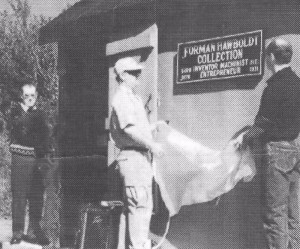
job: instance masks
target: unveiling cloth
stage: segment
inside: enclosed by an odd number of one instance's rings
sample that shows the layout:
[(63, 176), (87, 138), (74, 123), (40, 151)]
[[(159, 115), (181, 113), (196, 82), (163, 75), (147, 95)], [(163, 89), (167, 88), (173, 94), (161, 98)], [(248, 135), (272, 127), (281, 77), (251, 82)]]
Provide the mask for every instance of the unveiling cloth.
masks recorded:
[[(233, 189), (240, 180), (247, 181), (251, 181), (256, 172), (255, 164), (250, 149), (240, 151), (234, 146), (235, 140), (231, 140), (223, 150), (219, 151), (211, 149), (192, 139), (166, 124), (160, 126), (157, 132), (156, 137), (157, 142), (162, 143), (165, 151), (164, 157), (155, 159), (154, 168), (154, 173), (156, 181), (160, 188), (162, 197), (171, 216), (177, 214), (182, 206), (210, 201)], [(235, 139), (241, 140), (243, 133)]]

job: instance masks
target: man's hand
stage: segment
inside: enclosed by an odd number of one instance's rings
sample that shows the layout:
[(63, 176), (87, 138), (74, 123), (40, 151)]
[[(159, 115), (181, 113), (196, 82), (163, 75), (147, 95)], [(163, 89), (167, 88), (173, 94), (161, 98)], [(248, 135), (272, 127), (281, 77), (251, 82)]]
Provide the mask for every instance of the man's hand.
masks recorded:
[(47, 164), (49, 168), (54, 166), (55, 164), (54, 160), (48, 156), (42, 159), (43, 161), (43, 163)]
[(246, 149), (249, 144), (249, 138), (247, 133), (244, 133), (242, 134), (235, 139), (231, 141), (231, 142), (236, 150), (246, 150)]
[(53, 167), (55, 165), (55, 161), (51, 158), (50, 157), (46, 157), (46, 162), (50, 165), (48, 166)]
[(264, 129), (254, 124), (249, 130), (248, 132), (244, 134), (241, 149), (246, 149), (247, 146), (251, 146), (253, 142), (255, 139), (259, 139), (265, 131)]
[(50, 168), (52, 168), (55, 164), (54, 160), (53, 160), (49, 157), (47, 155), (47, 157), (39, 159), (39, 166), (40, 170), (45, 171), (46, 171)]
[(159, 158), (163, 156), (164, 156), (165, 153), (161, 144), (154, 142), (156, 143), (153, 143), (151, 147), (151, 151), (153, 154), (155, 156)]
[(246, 150), (246, 149), (249, 144), (250, 140), (248, 134), (249, 133), (247, 133), (243, 134), (243, 138), (242, 136), (243, 139), (240, 145), (239, 144), (239, 149), (242, 150)]
[(125, 128), (124, 131), (126, 133), (135, 141), (143, 147), (150, 149), (151, 152), (157, 157), (161, 157), (164, 155), (164, 151), (161, 144), (154, 141), (153, 139), (143, 135), (143, 133), (138, 129), (134, 126), (133, 125)]
[(160, 121), (157, 121), (151, 124), (151, 129), (152, 131), (159, 130), (159, 127), (162, 125), (167, 125), (167, 122), (163, 120), (158, 120)]
[(231, 142), (236, 150), (240, 150), (243, 146), (243, 140), (245, 133), (240, 134), (237, 138), (234, 138), (236, 139), (230, 141), (230, 144)]
[(57, 171), (57, 167), (59, 166), (58, 162), (47, 156), (47, 157), (40, 159), (39, 164), (39, 168), (43, 176), (44, 180), (44, 185), (45, 187), (51, 184), (52, 183), (58, 184), (57, 180), (54, 175)]

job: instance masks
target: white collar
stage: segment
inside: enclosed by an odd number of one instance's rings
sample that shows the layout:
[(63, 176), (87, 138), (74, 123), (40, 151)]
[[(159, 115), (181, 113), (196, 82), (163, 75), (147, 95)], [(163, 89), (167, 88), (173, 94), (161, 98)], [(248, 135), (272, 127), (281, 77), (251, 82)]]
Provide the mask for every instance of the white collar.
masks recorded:
[(290, 65), (288, 64), (284, 64), (282, 65), (275, 65), (275, 73), (276, 73), (284, 69), (285, 68), (290, 67)]
[(25, 105), (22, 103), (20, 103), (21, 106), (24, 111), (27, 112), (29, 108), (29, 107)]
[[(25, 105), (21, 102), (20, 104), (22, 108), (26, 113), (30, 107), (29, 107)], [(34, 107), (31, 109), (36, 110), (36, 106), (32, 106)]]

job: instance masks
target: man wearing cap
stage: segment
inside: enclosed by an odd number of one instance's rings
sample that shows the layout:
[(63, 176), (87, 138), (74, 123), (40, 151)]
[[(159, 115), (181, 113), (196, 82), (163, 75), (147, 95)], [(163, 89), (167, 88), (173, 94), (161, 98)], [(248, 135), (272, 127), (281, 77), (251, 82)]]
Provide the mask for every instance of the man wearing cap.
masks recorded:
[[(136, 88), (140, 83), (138, 79), (143, 67), (130, 57), (126, 57), (117, 61), (114, 68), (119, 86), (112, 100), (112, 109), (110, 127), (111, 136), (114, 141), (116, 146), (120, 149), (120, 153), (117, 158), (118, 166), (124, 185), (124, 199), (125, 207), (121, 218), (119, 242), (119, 248), (125, 247), (122, 234), (127, 226), (128, 244), (130, 249), (151, 249), (151, 242), (148, 237), (153, 204), (152, 203), (152, 181), (153, 177), (152, 166), (152, 155), (160, 157), (164, 154), (161, 145), (155, 142), (152, 137), (152, 130), (158, 125), (150, 126), (143, 103), (141, 99), (136, 93)], [(123, 225), (126, 218), (126, 226)]]
[(299, 175), (299, 170), (298, 166), (300, 149), (296, 138), (298, 137), (300, 129), (300, 78), (294, 73), (289, 65), (292, 57), (292, 47), (290, 43), (280, 38), (276, 38), (271, 41), (266, 49), (266, 65), (274, 75), (267, 81), (267, 86), (264, 90), (261, 100), (260, 107), (252, 127), (243, 137), (242, 147), (252, 144), (255, 140), (260, 142), (263, 146), (262, 170), (263, 218), (263, 223), (267, 244), (267, 248), (273, 249), (300, 248), (299, 212), (298, 207)]
[[(12, 155), (11, 164), (12, 209), (12, 225), (13, 235), (11, 240), (11, 244), (18, 244), (23, 240), (34, 244), (47, 245), (50, 243), (43, 231), (40, 224), (42, 216), (44, 187), (43, 184), (43, 170), (52, 164), (46, 155), (50, 152), (49, 147), (49, 129), (44, 112), (36, 107), (37, 93), (36, 86), (31, 83), (25, 83), (22, 87), (21, 102), (16, 105), (12, 110), (9, 125), (11, 140), (10, 150)], [(27, 231), (27, 235), (24, 235), (25, 223), (25, 218), (27, 199), (29, 206), (29, 227)]]

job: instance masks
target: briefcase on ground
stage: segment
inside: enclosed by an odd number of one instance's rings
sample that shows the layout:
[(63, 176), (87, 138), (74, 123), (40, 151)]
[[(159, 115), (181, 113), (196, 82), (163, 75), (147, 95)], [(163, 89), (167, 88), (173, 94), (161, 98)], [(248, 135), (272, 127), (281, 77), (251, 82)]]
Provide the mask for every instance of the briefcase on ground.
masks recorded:
[(80, 218), (79, 227), (76, 235), (75, 244), (75, 249), (116, 249), (118, 242), (118, 232), (120, 217), (122, 210), (123, 203), (119, 201), (109, 201), (102, 205), (88, 205), (80, 209)]

